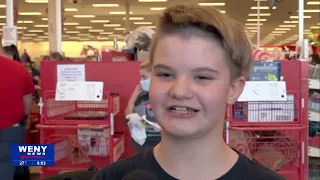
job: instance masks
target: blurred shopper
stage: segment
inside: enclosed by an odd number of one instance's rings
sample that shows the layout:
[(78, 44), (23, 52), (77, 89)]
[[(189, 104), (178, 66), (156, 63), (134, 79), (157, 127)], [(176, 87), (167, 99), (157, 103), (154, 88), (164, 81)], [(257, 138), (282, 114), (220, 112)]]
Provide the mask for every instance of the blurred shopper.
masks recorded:
[(57, 60), (58, 61), (63, 60), (63, 56), (58, 52), (54, 52), (50, 54), (50, 60)]
[(317, 65), (320, 64), (320, 56), (317, 54), (312, 54), (311, 56), (310, 54), (309, 63), (309, 64), (313, 65)]
[[(148, 120), (155, 122), (155, 119), (152, 110), (150, 106), (149, 95), (150, 82), (151, 72), (151, 65), (150, 61), (143, 61), (140, 66), (140, 74), (141, 78), (140, 82), (136, 87), (129, 100), (127, 107), (125, 111), (125, 116), (126, 116), (132, 113), (136, 113), (140, 115), (141, 116), (146, 115)], [(136, 153), (140, 153), (144, 151), (146, 149), (150, 147), (153, 147), (160, 142), (161, 138), (161, 134), (149, 126), (146, 130), (147, 138), (144, 144), (143, 145), (139, 145), (138, 143), (133, 140), (132, 143), (134, 149), (135, 149)], [(128, 123), (129, 119), (127, 119)]]
[[(28, 118), (32, 102), (32, 95), (35, 90), (31, 75), (29, 74), (27, 70), (20, 61), (20, 58), (16, 47), (12, 45), (12, 46), (5, 47), (0, 55), (0, 71), (2, 74), (0, 77), (1, 86), (0, 87), (0, 112), (1, 116), (0, 121), (0, 171), (1, 179), (9, 180), (18, 179), (28, 180), (30, 178), (28, 168), (18, 167), (16, 168), (12, 166), (10, 161), (11, 153), (10, 155), (11, 144), (23, 144), (25, 141), (25, 136), (28, 123)], [(0, 45), (0, 49), (2, 49), (2, 45)]]

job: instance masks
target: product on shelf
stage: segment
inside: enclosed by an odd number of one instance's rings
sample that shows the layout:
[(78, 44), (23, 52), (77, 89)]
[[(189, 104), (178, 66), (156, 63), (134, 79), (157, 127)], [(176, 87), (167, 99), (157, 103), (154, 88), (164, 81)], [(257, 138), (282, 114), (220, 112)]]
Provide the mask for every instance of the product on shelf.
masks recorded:
[(79, 164), (92, 162), (91, 158), (88, 155), (88, 154), (80, 144), (78, 141), (77, 137), (72, 135), (69, 135), (68, 137), (69, 157), (73, 165), (74, 164)]
[(281, 76), (281, 66), (280, 62), (253, 62), (252, 65), (251, 73), (249, 77), (249, 81), (279, 81)]
[(309, 65), (309, 78), (312, 79), (320, 79), (320, 64), (316, 64), (318, 65)]

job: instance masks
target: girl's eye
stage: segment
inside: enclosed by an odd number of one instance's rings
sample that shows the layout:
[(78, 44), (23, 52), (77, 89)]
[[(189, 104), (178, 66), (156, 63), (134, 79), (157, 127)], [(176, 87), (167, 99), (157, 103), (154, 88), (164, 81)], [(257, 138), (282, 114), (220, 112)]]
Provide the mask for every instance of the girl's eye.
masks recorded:
[(159, 73), (155, 75), (157, 76), (166, 78), (170, 78), (173, 76), (169, 73)]
[(194, 79), (203, 80), (212, 80), (213, 78), (205, 76), (198, 76)]

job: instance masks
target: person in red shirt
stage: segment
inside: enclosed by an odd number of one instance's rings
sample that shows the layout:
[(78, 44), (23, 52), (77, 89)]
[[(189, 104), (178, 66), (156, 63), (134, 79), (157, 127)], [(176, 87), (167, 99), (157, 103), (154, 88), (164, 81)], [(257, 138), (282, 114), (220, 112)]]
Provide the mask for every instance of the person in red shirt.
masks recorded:
[(35, 90), (33, 81), (31, 76), (25, 67), (20, 62), (16, 61), (11, 58), (9, 58), (7, 53), (5, 58), (2, 50), (3, 50), (1, 43), (0, 44), (0, 73), (1, 71), (0, 81), (1, 85), (0, 86), (0, 169), (1, 179), (12, 180), (14, 179), (15, 169), (11, 164), (10, 159), (10, 154), (11, 144), (20, 144), (24, 143), (26, 130), (29, 123), (28, 120), (28, 116), (30, 112), (32, 101), (32, 95)]

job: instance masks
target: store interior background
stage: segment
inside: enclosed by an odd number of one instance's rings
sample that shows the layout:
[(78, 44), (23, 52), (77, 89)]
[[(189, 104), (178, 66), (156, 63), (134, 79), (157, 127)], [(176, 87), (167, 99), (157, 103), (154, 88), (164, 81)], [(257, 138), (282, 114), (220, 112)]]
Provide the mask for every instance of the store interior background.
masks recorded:
[[(124, 45), (123, 38), (125, 34), (126, 27), (125, 22), (125, 6), (126, 0), (92, 0), (88, 1), (84, 0), (63, 0), (64, 18), (62, 51), (66, 57), (74, 58), (81, 57), (80, 52), (83, 45), (90, 45), (99, 49), (103, 46), (112, 48), (113, 44), (113, 39), (116, 37), (120, 48)], [(189, 1), (181, 0), (143, 0), (150, 2), (144, 2), (141, 0), (128, 0), (130, 11), (130, 18), (129, 29), (133, 30), (141, 26), (155, 27), (157, 18), (163, 9), (173, 4), (186, 3), (191, 3), (214, 6), (220, 9), (221, 13), (225, 13), (243, 23), (248, 30), (248, 36), (253, 43), (257, 44), (257, 33), (258, 29), (257, 24), (257, 0), (188, 0)], [(17, 21), (19, 42), (18, 47), (21, 53), (25, 48), (32, 59), (37, 62), (41, 60), (41, 56), (48, 55), (49, 51), (48, 34), (48, 15), (47, 10), (48, 0), (16, 0), (16, 7), (15, 12)], [(298, 39), (298, 0), (283, 0), (279, 3), (273, 9), (269, 9), (267, 0), (260, 0), (260, 21), (261, 25), (260, 30), (260, 46), (273, 46), (294, 45)], [(314, 33), (318, 34), (320, 27), (319, 13), (320, 9), (319, 1), (315, 0), (305, 1), (305, 35), (314, 38)], [(0, 28), (5, 25), (5, 0), (0, 0)]]

